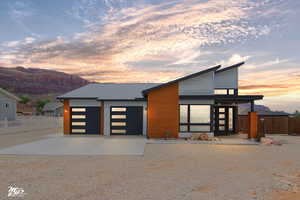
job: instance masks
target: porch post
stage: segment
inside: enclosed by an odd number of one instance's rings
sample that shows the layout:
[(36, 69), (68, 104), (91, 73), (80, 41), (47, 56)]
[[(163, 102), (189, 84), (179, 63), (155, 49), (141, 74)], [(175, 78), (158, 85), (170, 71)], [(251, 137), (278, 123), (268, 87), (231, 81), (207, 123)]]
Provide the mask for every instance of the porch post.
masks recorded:
[(251, 108), (250, 112), (254, 112), (255, 111), (254, 108), (254, 100), (252, 100), (251, 103)]
[(253, 139), (257, 138), (258, 131), (257, 116), (257, 112), (249, 112), (248, 115), (248, 122), (249, 126), (248, 133), (248, 137), (249, 139)]

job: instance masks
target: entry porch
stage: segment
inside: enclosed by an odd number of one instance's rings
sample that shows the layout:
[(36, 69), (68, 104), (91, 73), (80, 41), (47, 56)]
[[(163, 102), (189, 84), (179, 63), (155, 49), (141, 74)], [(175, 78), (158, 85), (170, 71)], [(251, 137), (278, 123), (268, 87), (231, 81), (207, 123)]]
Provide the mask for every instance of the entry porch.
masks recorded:
[[(190, 104), (180, 104), (180, 111), (179, 137), (184, 138), (190, 137), (192, 134), (199, 133), (206, 133), (211, 136), (228, 136), (232, 135), (237, 134), (238, 130), (238, 105), (241, 104), (250, 103), (251, 107), (250, 111), (248, 114), (249, 125), (249, 129), (248, 138), (255, 138), (257, 135), (257, 115), (254, 109), (255, 101), (263, 99), (263, 95), (205, 95), (201, 96), (180, 96), (180, 102), (194, 102)], [(204, 104), (205, 101), (210, 102), (209, 104)]]

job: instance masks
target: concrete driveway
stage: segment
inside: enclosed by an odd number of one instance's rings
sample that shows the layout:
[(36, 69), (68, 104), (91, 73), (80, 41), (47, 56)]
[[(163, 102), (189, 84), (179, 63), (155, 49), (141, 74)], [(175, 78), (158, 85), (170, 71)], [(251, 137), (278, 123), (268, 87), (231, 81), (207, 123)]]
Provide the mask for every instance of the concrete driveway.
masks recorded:
[(143, 155), (146, 142), (146, 138), (142, 137), (120, 136), (107, 137), (95, 136), (65, 136), (51, 135), (53, 136), (48, 136), (40, 140), (29, 143), (17, 145), (9, 148), (0, 149), (0, 154), (27, 155)]

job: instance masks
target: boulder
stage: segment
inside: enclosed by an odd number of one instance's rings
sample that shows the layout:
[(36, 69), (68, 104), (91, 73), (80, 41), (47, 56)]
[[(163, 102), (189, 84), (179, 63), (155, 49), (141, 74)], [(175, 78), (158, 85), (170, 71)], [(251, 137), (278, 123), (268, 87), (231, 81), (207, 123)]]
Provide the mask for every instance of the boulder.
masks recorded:
[(208, 135), (204, 133), (205, 134), (200, 134), (199, 136), (199, 140), (209, 141), (207, 140), (209, 140), (209, 136)]
[(192, 136), (188, 139), (193, 140), (199, 140), (200, 135), (198, 134), (192, 134)]
[(273, 141), (273, 139), (264, 137), (260, 138), (260, 140), (261, 144), (268, 145), (272, 145)]
[(260, 140), (261, 143), (265, 145), (281, 145), (283, 144), (279, 141), (277, 141), (271, 138), (264, 137), (263, 136)]

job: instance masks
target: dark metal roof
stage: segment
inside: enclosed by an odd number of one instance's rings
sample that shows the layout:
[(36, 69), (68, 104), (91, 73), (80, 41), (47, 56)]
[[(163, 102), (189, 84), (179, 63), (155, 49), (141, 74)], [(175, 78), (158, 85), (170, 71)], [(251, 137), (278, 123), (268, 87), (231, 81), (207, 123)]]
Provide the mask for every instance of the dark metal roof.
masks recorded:
[(158, 85), (157, 83), (126, 83), (122, 84), (104, 83), (96, 83), (92, 84), (89, 84), (85, 86), (72, 91), (58, 97), (56, 98), (59, 99), (85, 99), (108, 100), (134, 100), (143, 98), (143, 96), (141, 92), (142, 91), (148, 88)]
[(143, 95), (145, 95), (151, 91), (168, 85), (179, 82), (180, 81), (186, 80), (200, 75), (203, 74), (213, 71), (215, 71), (221, 67), (221, 65), (217, 65), (217, 66), (212, 67), (202, 71), (188, 75), (171, 81), (164, 83), (161, 84), (147, 89), (142, 91)]
[(195, 100), (204, 99), (214, 99), (217, 103), (220, 102), (230, 102), (245, 103), (250, 102), (254, 100), (259, 100), (263, 99), (263, 95), (180, 95), (180, 99), (197, 99)]
[(216, 71), (216, 73), (218, 73), (226, 71), (234, 68), (239, 67), (244, 64), (245, 64), (245, 62), (242, 62), (235, 64), (231, 66), (224, 68), (221, 69)]

